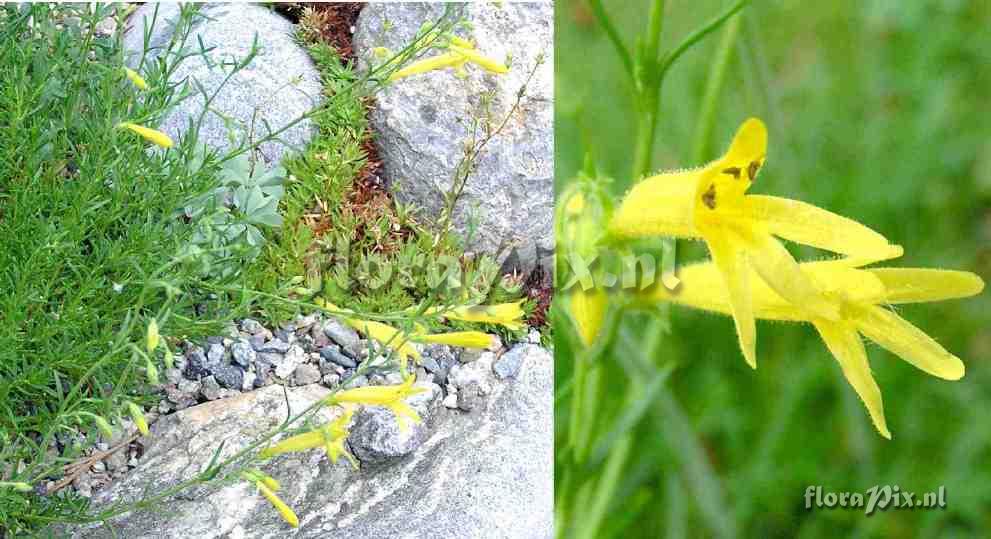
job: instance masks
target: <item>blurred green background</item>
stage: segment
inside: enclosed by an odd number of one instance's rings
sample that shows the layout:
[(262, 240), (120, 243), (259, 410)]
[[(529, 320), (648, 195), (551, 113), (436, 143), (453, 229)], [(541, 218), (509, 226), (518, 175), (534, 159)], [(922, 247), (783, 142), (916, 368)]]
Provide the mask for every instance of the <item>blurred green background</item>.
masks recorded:
[[(657, 362), (677, 364), (647, 421), (640, 422), (620, 486), (610, 497), (603, 535), (623, 533), (628, 537), (737, 535), (747, 537), (987, 537), (991, 522), (991, 294), (963, 300), (902, 306), (898, 312), (964, 360), (968, 372), (962, 381), (950, 382), (931, 377), (868, 341), (869, 359), (882, 392), (892, 441), (880, 437), (834, 359), (810, 326), (758, 322), (758, 370), (750, 370), (739, 352), (731, 319), (673, 307), (670, 331), (662, 335)], [(750, 192), (800, 199), (863, 222), (905, 248), (905, 256), (886, 265), (970, 270), (991, 282), (991, 2), (958, 0), (903, 2), (849, 0), (833, 2), (754, 2), (743, 10), (741, 27), (716, 110), (711, 152), (722, 153), (738, 125), (749, 116), (761, 117), (769, 127), (768, 161)], [(556, 7), (556, 168), (559, 193), (576, 174), (590, 153), (602, 172), (614, 179), (610, 189), (618, 197), (629, 187), (635, 124), (630, 88), (617, 56), (584, 0), (558, 0)], [(696, 166), (689, 157), (710, 64), (723, 33), (718, 31), (686, 54), (669, 72), (663, 84), (654, 165), (657, 170)], [(821, 485), (825, 491), (863, 492), (875, 485), (891, 485), (919, 493), (946, 486), (947, 508), (940, 510), (888, 510), (866, 518), (862, 510), (805, 509), (804, 493), (807, 485)], [(711, 0), (666, 3), (661, 49), (668, 49), (731, 3)], [(628, 46), (645, 30), (648, 2), (608, 0), (603, 3)], [(566, 331), (557, 331), (558, 392), (568, 383), (575, 352)], [(608, 365), (605, 398), (619, 402), (629, 372)], [(701, 242), (679, 242), (679, 264), (708, 257)], [(631, 317), (621, 333), (643, 339), (644, 317)], [(826, 253), (789, 244), (797, 259), (822, 258)], [(616, 345), (601, 359), (617, 363), (624, 346)], [(557, 409), (559, 435), (568, 410)]]

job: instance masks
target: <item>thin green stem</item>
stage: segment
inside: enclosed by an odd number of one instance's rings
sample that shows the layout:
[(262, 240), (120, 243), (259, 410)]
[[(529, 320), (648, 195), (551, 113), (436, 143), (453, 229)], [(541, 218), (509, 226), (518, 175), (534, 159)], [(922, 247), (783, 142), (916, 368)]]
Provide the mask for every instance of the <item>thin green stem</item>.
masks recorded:
[(653, 0), (649, 19), (646, 42), (641, 50), (634, 76), (637, 108), (637, 134), (634, 151), (632, 178), (636, 181), (648, 174), (652, 168), (652, 157), (656, 134), (660, 88), (664, 74), (655, 69), (658, 59), (660, 39), (663, 26), (664, 0)]
[(634, 75), (633, 71), (634, 69), (632, 57), (624, 44), (617, 30), (603, 8), (601, 0), (589, 0), (590, 6), (594, 15), (619, 55), (624, 68), (628, 76), (632, 78)]
[(697, 30), (688, 36), (674, 49), (669, 53), (660, 61), (659, 68), (660, 78), (664, 76), (669, 68), (686, 52), (693, 46), (708, 35), (718, 29), (725, 21), (745, 7), (749, 0), (739, 0), (738, 2)]
[(627, 435), (618, 442), (610, 453), (603, 472), (597, 485), (594, 500), (577, 532), (578, 539), (592, 539), (599, 536), (598, 532), (604, 520), (608, 509), (621, 478), (621, 474), (633, 445), (632, 435)]
[(692, 164), (699, 164), (711, 158), (711, 136), (714, 128), (716, 107), (724, 84), (726, 71), (739, 34), (742, 17), (735, 17), (728, 22), (717, 50), (716, 55), (709, 72), (705, 91), (699, 113), (692, 153)]

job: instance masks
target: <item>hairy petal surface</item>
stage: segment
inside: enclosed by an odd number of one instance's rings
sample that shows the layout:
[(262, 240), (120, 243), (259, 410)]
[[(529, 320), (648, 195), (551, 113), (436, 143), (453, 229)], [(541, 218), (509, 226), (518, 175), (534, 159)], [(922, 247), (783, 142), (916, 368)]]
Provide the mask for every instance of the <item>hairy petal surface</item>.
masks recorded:
[(633, 238), (649, 236), (666, 236), (686, 238), (696, 238), (700, 236), (693, 223), (693, 202), (701, 169), (659, 174), (642, 180), (631, 188), (614, 214), (610, 223), (610, 235), (621, 238)]
[(858, 313), (855, 320), (858, 329), (871, 340), (927, 373), (937, 377), (949, 380), (958, 380), (964, 376), (965, 368), (963, 362), (918, 328), (887, 309), (877, 306), (869, 306)]
[(846, 255), (879, 257), (886, 259), (900, 256), (901, 250), (899, 246), (891, 245), (885, 237), (858, 222), (801, 201), (762, 195), (748, 195), (745, 200), (746, 211), (754, 220), (764, 223), (772, 234), (791, 241)]
[(731, 231), (716, 230), (705, 237), (715, 263), (719, 268), (732, 311), (741, 350), (747, 362), (752, 368), (756, 368), (756, 330), (751, 295), (749, 269), (746, 264), (745, 254), (739, 247), (740, 242), (735, 240)]
[(891, 304), (905, 303), (928, 302), (969, 297), (981, 293), (984, 288), (984, 281), (977, 275), (970, 272), (922, 268), (878, 268), (865, 270), (878, 278), (884, 285), (886, 291), (885, 300)]
[(887, 427), (884, 415), (882, 398), (880, 390), (871, 372), (866, 353), (863, 343), (855, 328), (847, 324), (824, 321), (820, 320), (813, 323), (830, 351), (840, 365), (845, 377), (856, 392), (865, 406), (878, 432), (886, 438), (891, 439), (891, 434)]
[(839, 310), (836, 304), (827, 300), (814, 285), (811, 280), (801, 269), (799, 265), (783, 245), (768, 234), (758, 232), (751, 238), (748, 261), (768, 286), (780, 296), (792, 304), (800, 307), (817, 316), (832, 320), (839, 320)]

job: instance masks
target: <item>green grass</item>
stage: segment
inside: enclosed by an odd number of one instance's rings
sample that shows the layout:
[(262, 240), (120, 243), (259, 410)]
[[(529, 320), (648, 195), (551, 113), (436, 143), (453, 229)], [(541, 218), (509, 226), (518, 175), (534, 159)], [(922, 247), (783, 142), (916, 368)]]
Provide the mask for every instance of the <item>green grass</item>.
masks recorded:
[[(354, 195), (363, 192), (354, 185), (367, 159), (365, 111), (372, 81), (342, 64), (333, 48), (315, 42), (307, 45), (323, 77), (328, 100), (312, 117), (320, 132), (306, 150), (284, 163), (290, 175), (279, 209), (284, 225), (281, 229), (263, 227), (267, 242), (261, 256), (254, 259), (236, 238), (223, 247), (189, 259), (189, 244), (216, 207), (188, 220), (179, 210), (217, 187), (224, 164), (247, 147), (222, 155), (200, 151), (192, 132), (171, 149), (161, 150), (116, 125), (125, 120), (152, 127), (183, 94), (166, 80), (183, 56), (181, 38), (163, 62), (145, 63), (142, 72), (150, 88), (140, 92), (124, 77), (120, 37), (97, 37), (87, 29), (107, 15), (107, 8), (37, 5), (0, 9), (0, 271), (0, 480), (42, 486), (99, 439), (93, 414), (118, 422), (130, 401), (153, 405), (158, 399), (147, 380), (144, 341), (147, 323), (156, 318), (167, 343), (218, 333), (225, 323), (252, 312), (275, 324), (298, 310), (311, 295), (297, 290), (308, 285), (329, 300), (362, 313), (394, 313), (430, 296), (454, 304), (484, 296), (493, 303), (519, 296), (517, 291), (478, 291), (478, 272), (496, 270), (489, 258), (467, 259), (453, 234), (438, 238), (380, 190), (370, 202)], [(16, 492), (5, 483), (0, 484), (0, 536), (36, 533), (50, 523), (90, 519), (87, 500), (67, 489), (50, 496)], [(358, 271), (350, 284), (338, 287), (327, 273), (336, 239), (347, 238), (351, 263), (360, 268), (367, 260), (407, 268), (418, 259), (424, 267), (447, 255), (470, 274), (467, 288), (434, 287), (425, 273), (415, 273), (409, 283), (395, 278), (373, 287)], [(204, 273), (204, 262), (239, 265), (221, 278), (218, 264)], [(48, 451), (55, 438), (75, 441), (54, 454)], [(231, 210), (235, 224), (252, 217)], [(161, 350), (152, 361), (163, 369)], [(402, 52), (415, 57), (418, 45)], [(188, 17), (175, 32), (182, 36)], [(436, 28), (450, 28), (446, 18)]]
[[(892, 442), (880, 437), (828, 351), (809, 326), (758, 323), (759, 368), (752, 372), (739, 353), (731, 319), (673, 307), (668, 331), (659, 334), (655, 316), (630, 317), (621, 323), (616, 345), (599, 358), (603, 389), (594, 402), (607, 419), (592, 428), (593, 438), (606, 435), (618, 415), (642, 398), (632, 388), (646, 386), (651, 372), (632, 371), (644, 384), (631, 384), (630, 356), (657, 334), (659, 351), (645, 362), (676, 366), (632, 427), (633, 458), (626, 459), (610, 498), (600, 536), (655, 537), (661, 529), (673, 536), (905, 537), (978, 536), (990, 525), (991, 448), (982, 410), (991, 405), (991, 373), (985, 365), (991, 339), (991, 303), (987, 292), (976, 298), (900, 308), (898, 312), (964, 360), (968, 374), (958, 383), (931, 378), (878, 346), (867, 348), (882, 393)], [(755, 3), (745, 9), (737, 49), (731, 56), (716, 109), (710, 157), (722, 151), (740, 122), (748, 116), (763, 117), (770, 130), (768, 161), (752, 191), (804, 200), (865, 223), (905, 248), (905, 256), (890, 265), (962, 269), (991, 280), (991, 240), (986, 223), (991, 215), (990, 122), (984, 91), (991, 83), (985, 52), (991, 49), (991, 13), (979, 2), (841, 2), (833, 3)], [(619, 59), (582, 1), (557, 4), (557, 68), (556, 164), (559, 190), (570, 183), (588, 152), (613, 181), (608, 190), (619, 196), (629, 187), (635, 120)], [(721, 31), (687, 53), (669, 72), (662, 89), (654, 168), (667, 169), (699, 165), (691, 160), (709, 70), (721, 38)], [(918, 493), (946, 485), (949, 506), (940, 511), (886, 511), (868, 518), (857, 510), (804, 509), (804, 487), (821, 484), (826, 491), (856, 491), (887, 484)], [(557, 327), (558, 455), (566, 454), (574, 346), (566, 320)], [(730, 3), (703, 0), (691, 8), (668, 2), (661, 48), (668, 48)], [(643, 27), (646, 6), (605, 2), (628, 47)], [(680, 242), (680, 264), (708, 257), (701, 243)], [(798, 259), (822, 257), (825, 253), (789, 245)], [(593, 462), (581, 477), (602, 478), (606, 464)], [(587, 487), (590, 500), (603, 491), (601, 480)], [(576, 484), (558, 483), (558, 491), (578, 491)]]
[[(145, 74), (152, 89), (141, 93), (124, 78), (119, 45), (113, 39), (99, 38), (71, 24), (61, 31), (54, 24), (68, 15), (90, 16), (73, 8), (36, 5), (29, 9), (7, 6), (0, 13), (0, 273), (0, 474), (5, 479), (34, 483), (96, 441), (96, 430), (88, 413), (116, 418), (128, 397), (140, 403), (147, 388), (140, 359), (128, 348), (130, 342), (142, 343), (147, 320), (160, 318), (164, 335), (200, 335), (216, 328), (238, 308), (222, 299), (206, 302), (180, 265), (160, 275), (188, 240), (192, 228), (176, 220), (174, 212), (183, 202), (213, 186), (215, 166), (192, 167), (192, 139), (167, 151), (149, 150), (145, 141), (115, 125), (124, 120), (153, 126), (176, 95), (162, 81), (167, 74), (153, 68)], [(35, 528), (52, 515), (79, 512), (85, 505), (82, 499), (59, 496), (31, 498), (0, 488), (0, 529), (15, 534)], [(80, 445), (69, 445), (57, 461), (46, 452), (54, 435), (77, 435), (86, 440)], [(166, 302), (165, 282), (179, 294)], [(194, 321), (194, 304), (206, 307)]]

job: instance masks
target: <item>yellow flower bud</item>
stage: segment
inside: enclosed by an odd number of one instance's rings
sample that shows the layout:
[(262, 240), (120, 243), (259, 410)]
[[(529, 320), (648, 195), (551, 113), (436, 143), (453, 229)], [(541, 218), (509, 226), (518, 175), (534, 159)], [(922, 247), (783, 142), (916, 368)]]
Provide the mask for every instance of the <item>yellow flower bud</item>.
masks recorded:
[(141, 90), (147, 90), (148, 86), (145, 80), (136, 72), (126, 67), (124, 67), (125, 74), (132, 84)]
[(159, 385), (159, 381), (158, 370), (151, 358), (146, 358), (146, 374), (149, 384), (155, 386)]
[(112, 439), (114, 435), (113, 430), (111, 426), (107, 420), (103, 416), (94, 415), (94, 421), (97, 427), (107, 440)]
[(156, 320), (152, 319), (148, 324), (146, 334), (146, 348), (149, 354), (153, 353), (159, 345), (160, 341), (159, 329)]
[(155, 144), (166, 149), (171, 147), (175, 144), (170, 137), (163, 132), (128, 122), (122, 122), (116, 127), (127, 129), (137, 134)]
[(255, 484), (259, 490), (265, 497), (276, 509), (282, 518), (293, 527), (298, 527), (299, 523), (298, 518), (291, 508), (278, 497), (273, 490), (268, 487), (264, 482), (260, 481)]
[(149, 433), (148, 425), (145, 417), (140, 407), (132, 402), (128, 402), (127, 407), (130, 415), (141, 434), (147, 436)]

